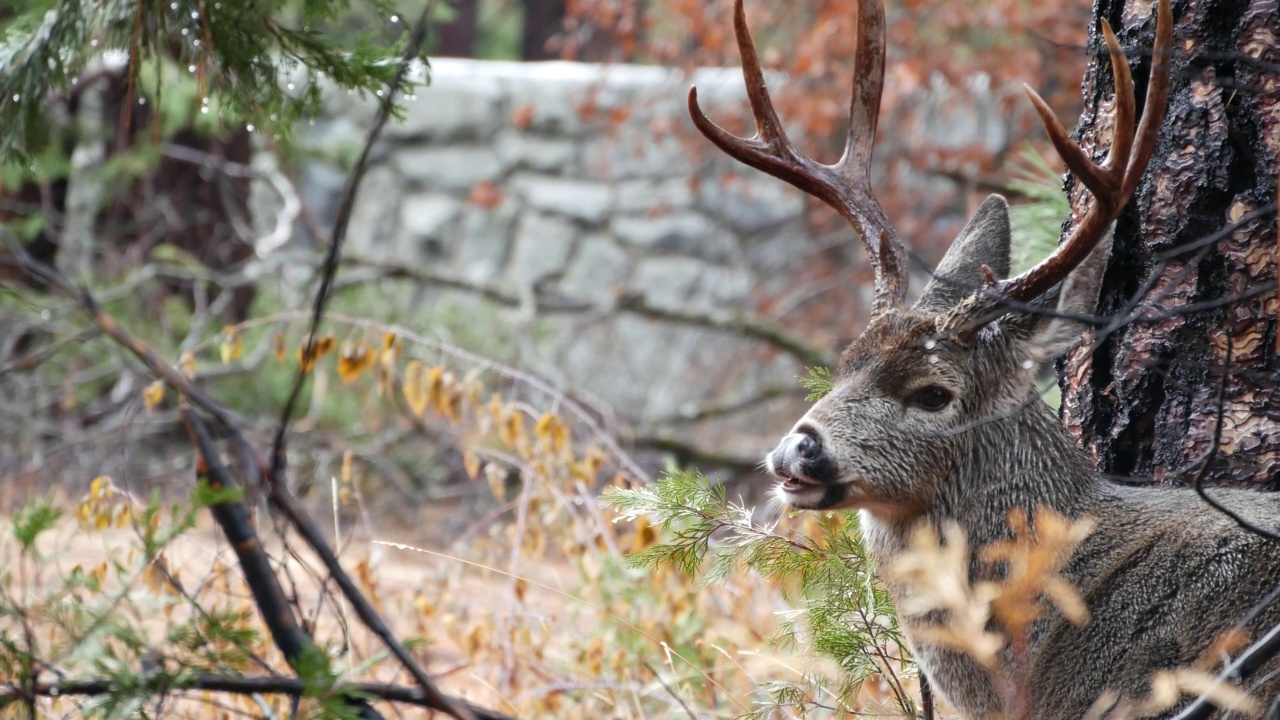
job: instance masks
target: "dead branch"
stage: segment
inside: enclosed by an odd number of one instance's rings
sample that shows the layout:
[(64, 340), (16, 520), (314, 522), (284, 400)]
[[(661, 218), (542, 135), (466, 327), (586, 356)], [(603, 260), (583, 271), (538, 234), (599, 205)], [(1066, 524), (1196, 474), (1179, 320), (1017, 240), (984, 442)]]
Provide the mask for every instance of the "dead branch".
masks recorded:
[[(158, 678), (155, 689), (159, 693), (193, 691), (204, 691), (248, 695), (285, 695), (302, 698), (307, 690), (303, 681), (293, 678), (261, 677), (227, 677), (206, 674), (191, 676)], [(0, 685), (0, 708), (11, 702), (26, 700), (31, 697), (90, 696), (106, 695), (117, 691), (111, 679), (90, 679), (77, 681), (39, 682), (26, 686), (12, 684)], [(377, 700), (413, 705), (435, 710), (418, 687), (381, 683), (344, 683), (334, 688), (335, 692), (364, 696)], [(506, 716), (467, 703), (476, 720), (507, 720)]]

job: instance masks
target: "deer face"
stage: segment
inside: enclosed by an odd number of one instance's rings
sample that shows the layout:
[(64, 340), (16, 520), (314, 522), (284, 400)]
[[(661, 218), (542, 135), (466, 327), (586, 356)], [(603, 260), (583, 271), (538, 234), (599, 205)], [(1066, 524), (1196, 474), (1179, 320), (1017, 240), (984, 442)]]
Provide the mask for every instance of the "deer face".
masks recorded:
[(1040, 364), (1079, 336), (1079, 326), (1058, 317), (1092, 311), (1109, 242), (1102, 243), (1056, 292), (1056, 312), (1033, 311), (1005, 314), (983, 325), (946, 331), (948, 313), (983, 282), (984, 266), (1003, 277), (1009, 269), (1009, 225), (1005, 200), (993, 195), (952, 245), (915, 307), (882, 311), (841, 356), (833, 390), (815, 404), (767, 458), (769, 469), (779, 478), (778, 497), (798, 509), (860, 508), (888, 516), (910, 516), (927, 507), (958, 464), (970, 461), (977, 429), (989, 433), (1003, 423), (1017, 422), (1012, 416), (1026, 403), (1039, 401), (1034, 394), (1034, 376)]

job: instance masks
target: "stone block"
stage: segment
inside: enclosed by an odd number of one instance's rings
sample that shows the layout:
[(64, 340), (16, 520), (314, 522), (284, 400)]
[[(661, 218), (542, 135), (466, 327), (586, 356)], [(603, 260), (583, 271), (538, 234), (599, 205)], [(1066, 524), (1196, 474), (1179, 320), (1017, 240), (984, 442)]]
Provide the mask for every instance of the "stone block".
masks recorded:
[(603, 178), (614, 180), (649, 177), (669, 177), (673, 175), (690, 175), (696, 170), (695, 153), (685, 142), (696, 142), (692, 137), (685, 138), (671, 132), (655, 136), (648, 123), (623, 125), (614, 132), (597, 134), (586, 142), (583, 161), (586, 171)]
[(516, 192), (530, 207), (543, 211), (563, 215), (590, 223), (599, 223), (606, 219), (613, 206), (613, 191), (607, 184), (585, 180), (564, 178), (551, 175), (524, 173), (513, 178), (512, 186)]
[(397, 149), (392, 156), (395, 165), (407, 181), (425, 189), (446, 190), (465, 192), (478, 183), (484, 181), (496, 181), (503, 175), (507, 167), (493, 150), (486, 146), (446, 146), (405, 147)]
[(735, 229), (745, 232), (756, 232), (774, 227), (804, 215), (804, 195), (782, 181), (767, 177), (730, 176), (732, 177), (704, 183), (701, 189), (701, 205), (709, 212)]
[(390, 121), (384, 130), (387, 138), (399, 140), (421, 139), (432, 140), (480, 140), (489, 138), (505, 121), (503, 114), (503, 89), (497, 79), (481, 76), (464, 78), (449, 74), (437, 74), (430, 86), (419, 86), (414, 98), (405, 101), (405, 119), (400, 122)]
[(605, 236), (596, 234), (584, 238), (568, 267), (561, 283), (562, 292), (571, 298), (595, 301), (604, 300), (612, 296), (618, 287), (623, 286), (631, 269), (632, 261), (628, 254)]
[(508, 258), (517, 211), (514, 202), (504, 202), (496, 208), (487, 208), (471, 205), (465, 206), (462, 216), (461, 229), (455, 263), (465, 278), (477, 283), (488, 284), (497, 279)]
[(507, 166), (547, 172), (561, 171), (572, 165), (576, 155), (576, 144), (571, 140), (527, 133), (512, 129), (499, 132), (494, 146), (496, 154)]
[(426, 258), (439, 258), (444, 255), (449, 237), (462, 208), (462, 202), (451, 195), (433, 192), (407, 193), (400, 201), (399, 231), (397, 236), (396, 251), (402, 261), (411, 261)]
[(671, 210), (688, 208), (694, 204), (696, 196), (689, 177), (678, 176), (669, 178), (624, 180), (615, 183), (616, 201), (616, 211), (620, 212), (642, 214), (657, 210)]
[(578, 232), (575, 225), (563, 217), (527, 210), (520, 214), (515, 233), (515, 241), (506, 275), (516, 283), (522, 285), (532, 284), (548, 276), (562, 272), (571, 254)]
[(623, 242), (641, 248), (651, 254), (685, 255), (711, 260), (728, 260), (735, 254), (736, 242), (732, 234), (706, 216), (694, 211), (680, 211), (651, 217), (630, 215), (616, 216), (610, 222), (610, 231)]
[(395, 169), (386, 165), (377, 165), (370, 168), (365, 175), (352, 209), (345, 246), (351, 254), (377, 260), (394, 260), (392, 247), (396, 233), (399, 215), (398, 210), (404, 182)]

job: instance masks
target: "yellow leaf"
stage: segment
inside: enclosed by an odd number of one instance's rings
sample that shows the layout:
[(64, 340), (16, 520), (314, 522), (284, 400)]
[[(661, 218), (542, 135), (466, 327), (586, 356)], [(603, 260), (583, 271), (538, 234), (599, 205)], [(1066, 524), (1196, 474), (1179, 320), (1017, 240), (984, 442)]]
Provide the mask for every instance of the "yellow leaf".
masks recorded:
[(558, 416), (551, 413), (544, 413), (538, 421), (535, 427), (535, 435), (546, 450), (552, 453), (564, 453), (568, 448), (568, 430)]
[(165, 387), (163, 381), (158, 380), (148, 385), (142, 392), (144, 400), (144, 406), (147, 413), (151, 413), (160, 405), (164, 398), (165, 394)]
[(238, 334), (236, 327), (231, 325), (226, 325), (222, 331), (223, 339), (220, 345), (220, 353), (221, 361), (226, 364), (239, 358), (243, 350), (243, 344)]
[(377, 367), (376, 388), (378, 397), (389, 397), (392, 393), (396, 379), (398, 362), (402, 351), (402, 346), (393, 333), (386, 333), (383, 339), (383, 349), (378, 358)]
[(301, 372), (310, 372), (318, 360), (333, 350), (336, 342), (332, 336), (327, 334), (313, 343), (307, 342), (296, 352)]
[(421, 361), (415, 359), (409, 362), (405, 368), (402, 390), (406, 401), (415, 416), (421, 417), (425, 412), (429, 402), (426, 386), (426, 367)]
[(482, 461), (475, 451), (468, 448), (463, 454), (464, 469), (471, 480), (475, 480), (478, 476), (482, 468)]
[(367, 347), (361, 343), (352, 343), (348, 341), (343, 343), (338, 362), (337, 371), (345, 384), (349, 384), (374, 365), (376, 359), (374, 353)]
[(500, 439), (511, 448), (519, 450), (527, 444), (523, 415), (519, 410), (507, 408), (503, 410), (498, 427)]
[(194, 379), (196, 375), (196, 358), (193, 352), (188, 350), (183, 352), (180, 356), (178, 361), (178, 365), (183, 375), (189, 379)]
[(395, 333), (388, 332), (384, 334), (383, 341), (383, 353), (393, 352), (397, 346), (397, 337)]
[(440, 366), (434, 366), (429, 369), (426, 374), (425, 386), (428, 399), (428, 404), (438, 412), (444, 414), (441, 405), (442, 401), (443, 381), (445, 374), (444, 368)]
[(116, 492), (112, 480), (109, 476), (101, 475), (91, 481), (90, 492), (90, 497), (95, 500), (114, 496)]

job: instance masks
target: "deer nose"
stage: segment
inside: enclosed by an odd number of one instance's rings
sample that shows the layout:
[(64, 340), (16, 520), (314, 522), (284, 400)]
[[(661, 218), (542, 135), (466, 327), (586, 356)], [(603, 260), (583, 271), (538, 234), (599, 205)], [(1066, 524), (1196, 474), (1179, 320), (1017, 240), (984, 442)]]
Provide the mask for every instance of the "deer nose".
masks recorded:
[(803, 460), (809, 460), (818, 456), (822, 450), (821, 443), (814, 435), (807, 433), (792, 433), (783, 438), (775, 452), (779, 459), (788, 462), (797, 457)]

